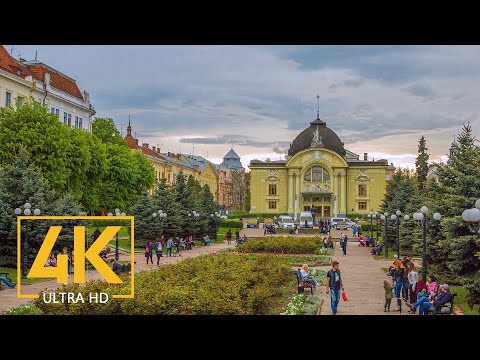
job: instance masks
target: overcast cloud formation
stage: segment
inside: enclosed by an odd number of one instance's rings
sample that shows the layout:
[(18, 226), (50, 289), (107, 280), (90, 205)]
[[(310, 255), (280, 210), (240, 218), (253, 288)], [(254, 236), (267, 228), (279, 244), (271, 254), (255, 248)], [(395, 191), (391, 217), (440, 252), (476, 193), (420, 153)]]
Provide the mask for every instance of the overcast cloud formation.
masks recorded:
[(192, 153), (205, 156), (218, 163), (233, 145), (246, 167), (252, 158), (280, 160), (295, 137), (315, 119), (317, 110), (316, 94), (320, 94), (320, 117), (345, 143), (346, 148), (358, 154), (369, 153), (369, 158), (385, 158), (396, 165), (413, 167), (419, 137), (426, 136), (431, 160), (444, 160), (454, 136), (460, 132), (463, 123), (470, 122), (476, 134), (480, 134), (480, 93), (477, 85), (480, 81), (480, 46), (38, 46), (14, 46), (13, 56), (33, 59), (38, 49), (38, 60), (74, 78), (81, 89), (89, 92), (98, 117), (112, 117), (125, 134), (130, 114), (134, 133), (139, 139), (164, 151)]

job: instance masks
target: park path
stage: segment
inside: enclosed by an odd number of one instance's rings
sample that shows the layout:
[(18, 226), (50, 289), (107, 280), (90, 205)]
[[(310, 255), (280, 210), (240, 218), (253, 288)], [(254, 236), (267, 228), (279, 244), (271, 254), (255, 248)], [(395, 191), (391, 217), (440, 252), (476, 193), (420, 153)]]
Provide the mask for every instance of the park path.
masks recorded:
[[(337, 242), (332, 260), (338, 261), (342, 276), (345, 292), (349, 301), (345, 302), (341, 298), (338, 307), (338, 315), (400, 315), (392, 310), (396, 309), (396, 300), (392, 299), (391, 312), (384, 313), (383, 308), (385, 300), (384, 296), (383, 281), (386, 279), (391, 281), (391, 277), (387, 276), (381, 268), (388, 268), (392, 260), (375, 259), (370, 253), (371, 247), (362, 247), (358, 246), (358, 242), (348, 242), (347, 251), (347, 255), (343, 255), (342, 250)], [(325, 286), (322, 286), (320, 297), (324, 300), (321, 311), (321, 315), (331, 315), (330, 294), (326, 295)], [(406, 306), (402, 304), (402, 315), (408, 314)], [(332, 268), (330, 266), (319, 268), (326, 271)]]

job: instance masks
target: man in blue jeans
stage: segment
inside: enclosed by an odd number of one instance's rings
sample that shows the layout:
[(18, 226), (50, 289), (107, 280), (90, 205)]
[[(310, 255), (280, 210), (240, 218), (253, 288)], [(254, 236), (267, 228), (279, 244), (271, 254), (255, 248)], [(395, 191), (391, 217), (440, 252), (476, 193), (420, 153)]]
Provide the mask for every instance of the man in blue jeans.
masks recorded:
[(332, 265), (332, 269), (328, 271), (326, 281), (326, 293), (329, 294), (330, 292), (331, 300), (331, 306), (333, 315), (337, 314), (337, 307), (339, 302), (340, 296), (340, 288), (343, 292), (344, 289), (339, 268), (339, 262), (333, 260)]
[(0, 281), (3, 281), (8, 287), (13, 288), (17, 285), (16, 284), (12, 284), (7, 278), (0, 276)]

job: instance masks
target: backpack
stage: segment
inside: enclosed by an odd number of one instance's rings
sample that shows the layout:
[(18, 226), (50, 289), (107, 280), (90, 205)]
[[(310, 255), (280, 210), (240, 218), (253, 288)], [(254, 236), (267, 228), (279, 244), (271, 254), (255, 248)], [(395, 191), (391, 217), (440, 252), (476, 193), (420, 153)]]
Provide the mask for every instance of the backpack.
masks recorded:
[(157, 246), (157, 251), (160, 252), (163, 250), (163, 247), (161, 243), (160, 242)]
[(150, 249), (148, 245), (145, 250), (145, 253), (148, 254), (150, 253)]

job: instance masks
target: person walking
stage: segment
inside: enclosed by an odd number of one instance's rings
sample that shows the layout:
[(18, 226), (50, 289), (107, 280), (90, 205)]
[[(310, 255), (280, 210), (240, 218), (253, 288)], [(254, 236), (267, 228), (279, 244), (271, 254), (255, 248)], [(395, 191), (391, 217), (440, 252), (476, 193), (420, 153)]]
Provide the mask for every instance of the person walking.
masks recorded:
[(343, 251), (343, 255), (346, 255), (347, 242), (348, 240), (347, 236), (343, 233), (341, 233), (340, 240), (340, 245)]
[(226, 235), (228, 245), (229, 244), (231, 244), (231, 240), (232, 236), (231, 229), (229, 229)]
[(145, 255), (147, 264), (148, 265), (150, 259), (152, 265), (153, 263), (153, 256), (152, 252), (153, 248), (151, 241), (148, 241), (146, 245), (145, 251)]
[(393, 263), (394, 267), (394, 272), (393, 270), (395, 285), (395, 296), (397, 299), (397, 309), (393, 311), (401, 311), (401, 291), (404, 283), (403, 280), (404, 278), (404, 274), (406, 270), (404, 266), (400, 260), (396, 259)]
[(163, 250), (163, 246), (160, 237), (155, 244), (156, 253), (157, 259), (157, 265), (159, 265)]
[(355, 223), (352, 227), (352, 229), (353, 237), (357, 237), (357, 226)]
[(416, 289), (418, 281), (418, 273), (414, 264), (411, 260), (408, 264), (409, 268), (408, 276), (409, 290), (410, 294), (410, 298), (409, 302), (414, 304), (417, 300), (417, 294)]
[(358, 236), (362, 236), (362, 229), (361, 225), (358, 225), (357, 228)]
[(236, 243), (238, 243), (240, 239), (240, 235), (238, 230), (236, 230), (235, 235), (235, 239)]
[(391, 301), (393, 296), (392, 294), (393, 286), (387, 281), (389, 280), (384, 280), (385, 299), (384, 310), (384, 312), (389, 312), (390, 310)]
[(405, 255), (401, 261), (405, 269), (404, 274), (402, 290), (402, 296), (405, 300), (406, 302), (409, 298), (409, 288), (410, 286), (408, 276), (409, 268), (409, 264), (411, 261), (411, 256), (409, 255)]
[(170, 256), (171, 258), (172, 254), (173, 238), (171, 237), (167, 240), (166, 247), (166, 256)]
[(337, 309), (339, 301), (340, 295), (340, 288), (343, 292), (344, 289), (340, 271), (339, 268), (339, 261), (332, 261), (332, 269), (328, 271), (326, 278), (326, 293), (329, 294), (330, 292), (331, 303), (331, 307), (333, 315), (337, 314)]

